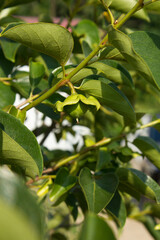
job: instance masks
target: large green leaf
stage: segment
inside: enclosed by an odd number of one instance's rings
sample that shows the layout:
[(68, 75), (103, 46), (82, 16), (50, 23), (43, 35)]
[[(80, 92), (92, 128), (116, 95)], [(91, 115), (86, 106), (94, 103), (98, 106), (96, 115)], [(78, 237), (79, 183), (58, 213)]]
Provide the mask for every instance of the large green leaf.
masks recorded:
[(40, 207), (37, 202), (37, 199), (29, 191), (23, 182), (22, 179), (14, 174), (10, 170), (5, 167), (1, 167), (0, 170), (0, 199), (4, 201), (7, 204), (12, 207), (14, 207), (21, 211), (23, 214), (37, 231), (41, 234), (41, 238), (43, 238), (44, 228), (44, 222), (42, 209)]
[(24, 1), (20, 0), (1, 0), (0, 4), (0, 8), (2, 8), (2, 9), (7, 7), (11, 7), (21, 4), (23, 4), (35, 1), (36, 0), (22, 0)]
[(148, 137), (144, 136), (140, 136), (136, 138), (133, 142), (133, 143), (136, 147), (140, 149), (144, 156), (146, 156), (156, 167), (160, 169), (160, 149), (157, 143), (152, 139)]
[(61, 168), (57, 174), (53, 187), (53, 188), (50, 194), (50, 200), (55, 202), (66, 193), (76, 184), (77, 178), (74, 176), (70, 175), (67, 169), (63, 168), (62, 169)]
[[(137, 2), (137, 0), (120, 0), (122, 1), (116, 0), (112, 0), (112, 3), (110, 7), (116, 10), (121, 12), (126, 13), (132, 9)], [(143, 9), (141, 9), (141, 10), (135, 13), (134, 16), (138, 18), (143, 19), (147, 21), (149, 21), (149, 18), (145, 10)]]
[(81, 230), (79, 238), (79, 240), (106, 240), (104, 239), (112, 240), (116, 240), (116, 239), (111, 229), (108, 225), (103, 219), (99, 217), (95, 214), (93, 213), (89, 213), (86, 218)]
[(158, 88), (160, 88), (160, 81), (159, 76), (160, 72), (159, 68), (160, 54), (160, 37), (157, 35), (151, 33), (145, 32), (136, 32), (130, 35), (129, 37), (125, 34), (111, 27), (110, 31), (109, 32), (109, 41), (113, 46), (117, 48), (132, 67), (146, 80), (150, 82), (150, 83)]
[(37, 175), (39, 174), (38, 166), (37, 165), (31, 156), (15, 141), (8, 135), (3, 131), (0, 128), (0, 142), (1, 140), (0, 149), (0, 163), (10, 165), (10, 166), (20, 168), (24, 174), (33, 178)]
[(97, 45), (99, 44), (100, 40), (98, 28), (97, 26), (93, 21), (85, 19), (86, 20), (81, 20), (76, 27), (75, 26), (74, 33), (75, 33), (79, 36), (82, 36), (81, 41), (85, 40), (85, 42), (87, 42), (90, 47), (93, 48)]
[(39, 240), (40, 238), (38, 235), (36, 230), (33, 226), (23, 214), (22, 212), (14, 207), (9, 206), (5, 201), (1, 200), (0, 201), (0, 213), (1, 211), (0, 218), (0, 224), (1, 228), (0, 235), (0, 239), (5, 240), (5, 239), (10, 240), (8, 239), (19, 240), (29, 240), (27, 239), (34, 240)]
[(109, 214), (113, 217), (118, 225), (118, 226), (122, 228), (124, 225), (126, 220), (127, 214), (125, 204), (122, 197), (117, 190), (114, 196), (110, 202), (105, 209), (106, 209)]
[[(43, 167), (43, 160), (40, 148), (35, 137), (32, 132), (29, 131), (19, 120), (12, 116), (2, 111), (0, 111), (0, 118), (1, 138), (1, 142), (0, 140), (1, 148), (1, 162), (3, 159), (3, 165), (5, 162), (4, 160), (9, 161), (9, 164), (13, 164), (16, 159), (16, 165), (24, 170), (27, 175), (33, 177), (42, 173)], [(12, 158), (13, 152), (15, 155), (15, 159), (13, 162)]]
[(123, 116), (125, 119), (127, 124), (130, 125), (134, 125), (135, 123), (135, 113), (130, 103), (123, 93), (117, 88), (115, 84), (112, 83), (108, 84), (98, 80), (88, 80), (83, 82), (79, 89), (84, 92), (95, 97), (101, 101), (99, 102), (101, 102), (112, 109), (116, 112)]
[(11, 40), (4, 38), (0, 38), (0, 43), (4, 54), (7, 60), (8, 59), (10, 61), (15, 62), (15, 59), (16, 53), (20, 45), (20, 43), (15, 42)]
[(100, 176), (98, 175), (92, 175), (89, 169), (87, 168), (83, 168), (80, 173), (79, 178), (79, 182), (83, 191), (88, 205), (89, 211), (96, 212), (94, 213), (99, 213), (111, 200), (114, 195), (115, 192), (118, 185), (118, 180), (117, 176), (113, 173), (107, 173)]
[(6, 85), (1, 82), (0, 83), (0, 109), (1, 109), (8, 105), (12, 105), (14, 102), (15, 98), (15, 94), (11, 89), (11, 87)]
[(128, 193), (127, 188), (128, 188), (130, 192), (130, 189), (133, 189), (133, 195), (135, 191), (136, 192), (141, 195), (143, 195), (153, 200), (156, 200), (158, 204), (159, 202), (160, 204), (160, 196), (159, 191), (160, 193), (160, 187), (152, 178), (141, 172), (135, 169), (133, 169), (119, 168), (116, 172), (119, 178), (120, 184), (122, 183), (122, 185), (126, 186), (126, 190)]
[(29, 23), (31, 24), (23, 23), (17, 25), (11, 24), (2, 32), (0, 36), (4, 36), (5, 37), (21, 43), (28, 47), (46, 54), (56, 59), (61, 65), (65, 65), (65, 64), (69, 58), (73, 48), (73, 41), (72, 36), (68, 30), (61, 26), (55, 24), (49, 23)]

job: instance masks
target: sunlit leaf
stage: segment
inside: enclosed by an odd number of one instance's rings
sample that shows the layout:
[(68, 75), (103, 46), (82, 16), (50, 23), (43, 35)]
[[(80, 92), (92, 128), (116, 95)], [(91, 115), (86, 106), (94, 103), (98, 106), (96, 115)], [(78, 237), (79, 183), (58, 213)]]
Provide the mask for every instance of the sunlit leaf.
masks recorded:
[(19, 24), (12, 24), (7, 27), (0, 35), (13, 40), (21, 43), (28, 47), (46, 54), (56, 59), (61, 65), (65, 65), (65, 64), (69, 58), (73, 48), (73, 41), (72, 36), (68, 30), (58, 25), (50, 23), (29, 23), (31, 24), (23, 23)]

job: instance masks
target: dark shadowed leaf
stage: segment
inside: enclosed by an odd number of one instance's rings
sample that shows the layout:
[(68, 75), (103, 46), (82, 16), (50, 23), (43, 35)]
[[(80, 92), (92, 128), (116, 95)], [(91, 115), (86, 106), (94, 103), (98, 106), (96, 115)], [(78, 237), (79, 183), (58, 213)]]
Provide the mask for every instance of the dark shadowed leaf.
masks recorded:
[(0, 38), (0, 43), (4, 54), (6, 58), (7, 59), (12, 62), (15, 62), (15, 59), (16, 53), (20, 45), (20, 43), (15, 42), (11, 40), (4, 38)]
[(158, 145), (152, 138), (144, 136), (140, 136), (134, 140), (133, 143), (136, 147), (140, 149), (140, 150), (143, 154), (145, 156), (158, 168), (160, 169), (160, 149)]
[(79, 178), (79, 182), (83, 191), (88, 205), (89, 211), (96, 212), (94, 213), (99, 213), (111, 200), (114, 195), (115, 192), (118, 185), (118, 180), (117, 176), (113, 173), (107, 173), (100, 176), (98, 175), (92, 175), (89, 169), (87, 168), (83, 168), (80, 173)]
[(29, 68), (30, 66), (30, 71), (29, 76), (30, 82), (32, 89), (36, 87), (42, 79), (45, 73), (45, 69), (42, 63), (38, 62), (34, 62), (31, 60), (30, 59)]
[(10, 105), (14, 103), (15, 98), (15, 94), (11, 89), (11, 87), (6, 85), (1, 82), (0, 83), (0, 109), (1, 109), (7, 106), (8, 105)]
[(110, 202), (105, 209), (107, 210), (107, 211), (113, 218), (120, 228), (122, 228), (124, 225), (126, 220), (127, 214), (125, 204), (122, 197), (119, 193), (117, 190), (114, 196)]
[(160, 187), (152, 178), (141, 172), (135, 169), (134, 169), (119, 168), (116, 172), (119, 178), (120, 184), (122, 183), (125, 187), (126, 185), (126, 192), (128, 187), (129, 189), (130, 195), (133, 188), (133, 195), (135, 191), (139, 195), (143, 195), (150, 199), (155, 200), (158, 202), (156, 203), (160, 203), (160, 196), (159, 191), (160, 193)]

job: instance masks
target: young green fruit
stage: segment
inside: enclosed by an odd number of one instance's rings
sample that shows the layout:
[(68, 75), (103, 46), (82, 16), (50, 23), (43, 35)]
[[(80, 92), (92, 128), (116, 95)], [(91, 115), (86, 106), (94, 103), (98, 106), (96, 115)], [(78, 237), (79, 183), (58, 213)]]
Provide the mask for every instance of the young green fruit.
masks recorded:
[(85, 114), (87, 110), (93, 111), (97, 110), (96, 111), (100, 108), (100, 105), (97, 99), (91, 96), (90, 96), (87, 98), (83, 95), (75, 93), (66, 98), (64, 102), (57, 101), (56, 106), (57, 111), (61, 112), (63, 111), (67, 113), (72, 117), (75, 118), (79, 118)]

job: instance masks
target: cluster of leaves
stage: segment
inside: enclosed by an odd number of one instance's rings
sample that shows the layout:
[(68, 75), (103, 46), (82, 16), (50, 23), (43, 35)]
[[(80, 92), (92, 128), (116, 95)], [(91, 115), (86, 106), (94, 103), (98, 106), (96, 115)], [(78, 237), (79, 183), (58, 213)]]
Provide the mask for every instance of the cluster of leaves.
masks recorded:
[[(125, 0), (121, 1), (111, 0), (96, 0), (80, 1), (64, 0), (70, 14), (67, 29), (53, 23), (36, 23), (28, 24), (10, 15), (12, 11), (11, 7), (21, 4), (18, 0), (5, 0), (0, 3), (0, 103), (0, 159), (1, 163), (0, 174), (0, 207), (1, 211), (0, 220), (1, 228), (0, 239), (72, 239), (73, 226), (80, 231), (78, 222), (84, 220), (82, 228), (76, 238), (89, 240), (106, 239), (117, 239), (106, 221), (112, 219), (120, 230), (124, 227), (127, 217), (133, 218), (143, 223), (155, 239), (160, 239), (159, 234), (155, 229), (156, 219), (160, 217), (160, 187), (151, 177), (140, 171), (132, 168), (130, 161), (138, 156), (145, 157), (156, 167), (160, 170), (160, 149), (156, 142), (150, 138), (145, 136), (134, 137), (133, 142), (129, 141), (128, 135), (144, 128), (153, 127), (159, 130), (160, 120), (155, 117), (159, 111), (160, 93), (160, 36), (149, 32), (137, 31), (126, 34), (126, 30), (123, 25), (123, 32), (119, 29), (132, 15), (144, 21), (150, 21), (149, 12), (160, 13), (160, 1)], [(68, 133), (75, 135), (74, 128), (75, 124), (88, 127), (90, 131), (90, 136), (84, 136), (84, 143), (80, 150), (74, 145), (74, 152), (59, 150), (48, 150), (43, 144), (50, 132), (54, 132), (58, 142)], [(88, 19), (82, 20), (73, 28), (71, 24), (73, 17), (86, 6), (96, 6), (99, 16), (97, 24)], [(24, 124), (27, 111), (34, 107), (43, 114), (43, 125), (35, 129), (32, 133)], [(151, 122), (146, 125), (142, 125), (141, 117), (149, 113), (153, 118)], [(25, 99), (23, 103), (15, 107), (14, 103), (16, 94)], [(44, 122), (46, 117), (50, 118), (52, 122), (51, 126), (47, 127)], [(140, 209), (138, 203), (143, 195), (146, 199)], [(42, 134), (43, 138), (40, 145), (35, 138)], [(20, 70), (23, 65), (28, 65), (29, 72)], [(57, 90), (61, 89), (68, 97), (64, 98)], [(33, 0), (27, 0), (22, 2), (27, 4)], [(67, 120), (67, 125), (62, 124)], [(96, 214), (101, 213), (101, 218)]]

